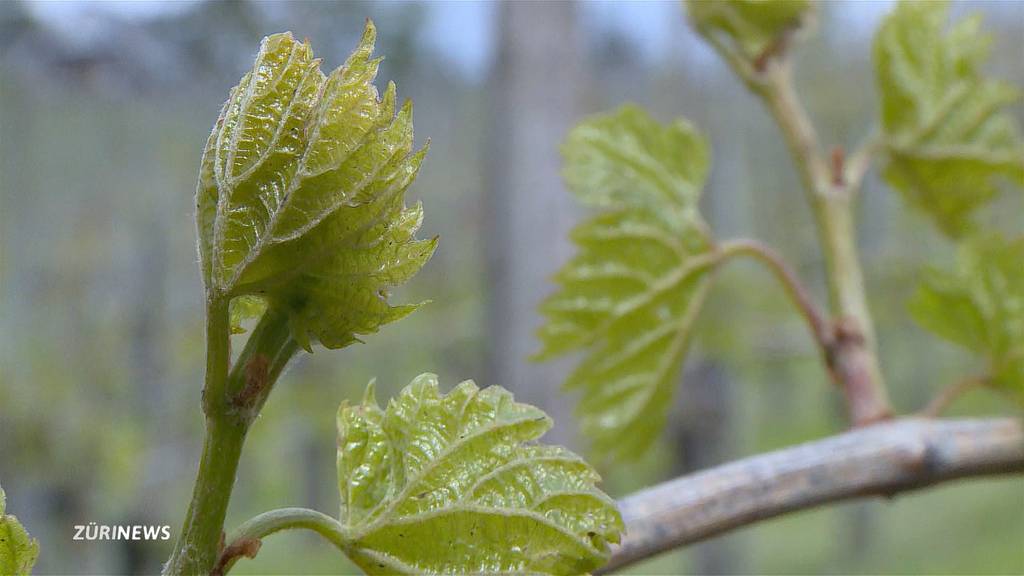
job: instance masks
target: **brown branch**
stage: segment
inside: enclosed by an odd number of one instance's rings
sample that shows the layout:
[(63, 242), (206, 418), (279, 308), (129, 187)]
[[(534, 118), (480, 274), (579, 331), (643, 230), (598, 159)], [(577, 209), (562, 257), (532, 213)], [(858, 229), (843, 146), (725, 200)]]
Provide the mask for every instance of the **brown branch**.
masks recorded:
[(1024, 472), (1024, 427), (1019, 419), (941, 420), (906, 418), (860, 428), (839, 435), (734, 462), (648, 488), (622, 499), (619, 504), (627, 529), (622, 544), (615, 547), (611, 560), (601, 572), (614, 570), (674, 548), (779, 515), (841, 500), (870, 496), (887, 497), (959, 478)]

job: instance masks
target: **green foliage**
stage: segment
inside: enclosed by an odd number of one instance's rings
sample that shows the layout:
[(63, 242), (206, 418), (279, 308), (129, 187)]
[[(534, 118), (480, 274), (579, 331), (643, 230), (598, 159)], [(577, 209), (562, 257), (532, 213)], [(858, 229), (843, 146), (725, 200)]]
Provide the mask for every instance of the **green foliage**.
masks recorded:
[(555, 277), (561, 289), (542, 304), (541, 310), (548, 320), (539, 333), (543, 348), (537, 357), (545, 359), (583, 348), (587, 353), (565, 386), (584, 391), (578, 409), (582, 430), (599, 454), (615, 457), (636, 457), (651, 444), (663, 427), (696, 316), (709, 288), (712, 245), (697, 206), (709, 163), (708, 145), (689, 124), (681, 119), (662, 127), (638, 107), (627, 105), (616, 112), (588, 120), (571, 131), (564, 146), (566, 183), (582, 202), (604, 210), (579, 226), (571, 234), (580, 251)]
[(702, 34), (723, 35), (730, 40), (729, 49), (738, 52), (746, 61), (755, 61), (767, 53), (788, 33), (801, 27), (814, 5), (808, 0), (688, 0), (687, 5), (691, 21)]
[(919, 323), (936, 334), (970, 350), (986, 356), (990, 383), (1014, 395), (1024, 403), (1024, 237), (1009, 241), (999, 236), (990, 236), (961, 245), (956, 269), (951, 271), (929, 269), (910, 304), (911, 313)]
[(980, 20), (976, 17), (966, 19), (944, 32), (948, 10), (945, 2), (910, 2), (904, 1), (888, 16), (876, 35), (874, 50), (878, 88), (881, 95), (882, 124), (889, 161), (884, 173), (885, 179), (914, 205), (926, 211), (946, 235), (959, 236), (971, 229), (971, 213), (997, 195), (1000, 177), (1007, 177), (1024, 185), (1024, 150), (1013, 116), (1004, 108), (1020, 99), (1019, 90), (1005, 83), (986, 79), (979, 72), (988, 55), (990, 38), (979, 32)]
[(5, 515), (6, 498), (4, 491), (0, 487), (0, 574), (7, 576), (17, 576), (30, 574), (38, 556), (39, 550), (38, 540), (32, 539), (14, 515)]
[(381, 99), (373, 82), (381, 59), (372, 57), (376, 29), (368, 22), (362, 41), (344, 65), (325, 77), (308, 44), (296, 42), (288, 32), (265, 38), (254, 66), (231, 92), (211, 134), (203, 156), (197, 194), (197, 223), (203, 275), (211, 298), (259, 295), (270, 305), (288, 309), (294, 338), (308, 349), (313, 339), (332, 349), (345, 346), (416, 309), (417, 305), (389, 306), (387, 289), (406, 281), (420, 269), (436, 248), (436, 240), (420, 241), (413, 238), (422, 221), (422, 206), (404, 207), (404, 192), (416, 175), (426, 149), (413, 152), (412, 105), (408, 102), (396, 113), (396, 89), (392, 82)]
[(230, 327), (232, 334), (240, 334), (245, 332), (246, 330), (242, 325), (244, 321), (261, 317), (266, 310), (267, 306), (266, 300), (257, 296), (249, 295), (242, 295), (231, 300), (229, 309)]
[(511, 394), (498, 386), (481, 390), (471, 381), (463, 382), (446, 395), (439, 394), (436, 376), (425, 373), (417, 378), (382, 410), (374, 399), (372, 382), (361, 406), (342, 405), (338, 415), (339, 444), (338, 467), (342, 524), (346, 527), (349, 557), (369, 574), (451, 574), (514, 573), (583, 574), (600, 566), (609, 556), (608, 542), (618, 542), (623, 525), (612, 500), (594, 486), (600, 478), (584, 461), (564, 448), (534, 444), (551, 426), (551, 420), (538, 408), (514, 402)]

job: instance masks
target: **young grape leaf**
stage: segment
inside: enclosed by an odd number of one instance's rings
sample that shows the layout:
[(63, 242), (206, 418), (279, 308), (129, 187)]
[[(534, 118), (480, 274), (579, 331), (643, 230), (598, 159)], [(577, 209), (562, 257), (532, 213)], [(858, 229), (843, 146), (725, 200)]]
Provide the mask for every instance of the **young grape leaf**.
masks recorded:
[(533, 443), (551, 427), (551, 420), (538, 408), (514, 402), (510, 393), (498, 386), (481, 390), (471, 381), (463, 382), (446, 395), (440, 395), (436, 376), (427, 373), (418, 377), (382, 410), (374, 399), (372, 382), (361, 406), (342, 405), (338, 415), (339, 445), (337, 462), (341, 497), (341, 524), (346, 527), (349, 557), (369, 574), (477, 574), (506, 573), (581, 574), (598, 568), (609, 558), (608, 542), (618, 542), (624, 525), (612, 500), (594, 486), (600, 477), (580, 458), (564, 448)]
[(584, 391), (578, 409), (582, 430), (600, 456), (636, 457), (653, 442), (665, 424), (671, 398), (690, 339), (691, 328), (709, 289), (712, 245), (697, 206), (710, 158), (705, 140), (682, 119), (662, 127), (637, 106), (626, 105), (614, 113), (586, 121), (571, 131), (563, 148), (567, 184), (582, 202), (605, 210), (577, 227), (571, 234), (580, 251), (554, 278), (561, 288), (540, 306), (547, 320), (539, 332), (543, 348), (537, 356), (542, 360), (583, 348), (587, 353), (566, 383), (567, 388)]
[(961, 246), (956, 269), (950, 272), (929, 268), (910, 304), (911, 313), (920, 324), (941, 337), (987, 357), (989, 380), (992, 385), (1011, 393), (1024, 403), (1024, 237), (1010, 241), (998, 236), (989, 236), (965, 243)]
[(251, 295), (242, 295), (231, 300), (229, 308), (230, 328), (232, 334), (241, 334), (247, 330), (242, 325), (244, 321), (262, 316), (266, 310), (267, 304), (263, 298)]
[(1024, 185), (1024, 150), (1016, 124), (1006, 107), (1019, 99), (1020, 92), (1011, 85), (984, 78), (980, 71), (988, 54), (990, 38), (979, 32), (980, 19), (970, 18), (959, 22), (948, 33), (944, 32), (948, 11), (946, 2), (905, 2), (900, 3), (879, 28), (874, 44), (877, 83), (881, 97), (882, 128), (889, 161), (883, 173), (888, 183), (903, 194), (908, 202), (929, 214), (943, 232), (951, 236), (961, 236), (971, 228), (971, 213), (997, 195), (999, 180), (1004, 177)]
[(14, 515), (5, 515), (6, 500), (4, 491), (0, 487), (0, 575), (18, 576), (30, 574), (38, 556), (39, 550), (38, 540), (32, 539)]
[(732, 42), (728, 49), (735, 50), (747, 61), (755, 61), (766, 55), (788, 32), (801, 28), (814, 5), (808, 0), (687, 0), (689, 15), (696, 28), (704, 35), (712, 34), (723, 35)]
[(362, 39), (346, 63), (325, 77), (308, 44), (296, 42), (288, 32), (265, 38), (253, 68), (231, 92), (209, 139), (202, 160), (197, 195), (197, 223), (202, 269), (207, 288), (213, 297), (261, 296), (269, 305), (288, 309), (295, 338), (307, 348), (314, 339), (331, 348), (343, 347), (416, 309), (416, 305), (390, 307), (387, 290), (410, 279), (432, 255), (437, 239), (423, 241), (414, 239), (422, 220), (421, 206), (405, 207), (403, 194), (415, 177), (426, 150), (413, 151), (412, 103), (407, 102), (396, 114), (396, 91), (393, 82), (381, 98), (373, 84), (381, 58), (372, 58), (376, 30), (369, 21)]

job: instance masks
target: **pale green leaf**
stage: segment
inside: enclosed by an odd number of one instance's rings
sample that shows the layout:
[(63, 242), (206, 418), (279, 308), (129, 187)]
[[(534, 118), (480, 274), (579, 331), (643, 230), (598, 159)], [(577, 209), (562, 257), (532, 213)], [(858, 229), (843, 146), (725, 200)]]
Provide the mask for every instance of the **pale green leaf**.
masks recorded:
[(18, 576), (30, 574), (39, 554), (39, 542), (32, 538), (13, 515), (6, 515), (6, 496), (1, 486), (0, 488), (0, 575), (9, 576)]
[(883, 173), (888, 183), (901, 192), (909, 202), (928, 213), (945, 233), (958, 237), (972, 228), (971, 214), (998, 194), (1000, 180), (1007, 179), (1024, 185), (1024, 150), (1017, 126), (1007, 107), (1020, 99), (1020, 93), (1014, 86), (982, 77), (981, 70), (988, 55), (990, 37), (979, 32), (979, 18), (965, 19), (946, 32), (947, 3), (937, 2), (901, 2), (880, 27), (874, 43), (874, 55), (888, 163)]
[(373, 83), (381, 59), (372, 57), (376, 29), (368, 22), (363, 38), (347, 62), (325, 78), (308, 44), (296, 42), (288, 32), (265, 38), (253, 68), (232, 91), (210, 137), (202, 162), (197, 197), (197, 225), (204, 278), (213, 296), (255, 295), (290, 312), (294, 337), (307, 348), (313, 340), (331, 348), (345, 346), (416, 309), (416, 305), (389, 306), (388, 290), (413, 276), (433, 253), (437, 240), (420, 241), (414, 237), (423, 219), (421, 206), (405, 207), (404, 194), (416, 175), (426, 150), (413, 151), (412, 102), (397, 109), (394, 83), (381, 97)]
[(231, 300), (229, 307), (230, 329), (232, 334), (240, 334), (246, 331), (243, 325), (244, 322), (251, 319), (258, 318), (266, 311), (267, 303), (263, 298), (251, 295), (242, 295)]
[(734, 50), (748, 61), (756, 61), (784, 40), (785, 36), (803, 25), (808, 15), (813, 9), (813, 4), (808, 0), (688, 0), (687, 4), (690, 17), (696, 28), (704, 34), (722, 35), (729, 40), (729, 49)]
[(540, 306), (547, 320), (539, 333), (543, 348), (537, 357), (544, 359), (581, 349), (587, 353), (565, 385), (583, 392), (577, 411), (584, 434), (600, 456), (637, 457), (650, 445), (663, 428), (696, 317), (710, 283), (711, 244), (697, 207), (710, 159), (706, 142), (683, 120), (662, 127), (637, 106), (624, 106), (614, 113), (590, 119), (572, 130), (564, 146), (565, 177), (570, 188), (584, 203), (606, 209), (577, 227), (571, 234), (580, 251), (555, 277), (560, 289)]
[(928, 269), (910, 305), (911, 313), (921, 325), (938, 335), (986, 357), (992, 384), (1014, 394), (1024, 403), (1024, 238), (1008, 241), (998, 236), (991, 236), (969, 242), (961, 246), (956, 269), (951, 271)]
[(446, 395), (439, 393), (436, 375), (425, 374), (417, 378), (383, 409), (376, 404), (371, 387), (361, 406), (342, 405), (338, 415), (339, 442), (338, 467), (342, 524), (346, 529), (348, 556), (369, 574), (466, 574), (511, 573), (582, 574), (598, 568), (609, 558), (609, 542), (618, 542), (623, 525), (613, 501), (594, 485), (600, 478), (581, 458), (563, 448), (534, 443), (551, 427), (551, 420), (539, 409), (515, 402), (510, 393), (497, 386), (481, 390), (471, 381), (463, 382)]

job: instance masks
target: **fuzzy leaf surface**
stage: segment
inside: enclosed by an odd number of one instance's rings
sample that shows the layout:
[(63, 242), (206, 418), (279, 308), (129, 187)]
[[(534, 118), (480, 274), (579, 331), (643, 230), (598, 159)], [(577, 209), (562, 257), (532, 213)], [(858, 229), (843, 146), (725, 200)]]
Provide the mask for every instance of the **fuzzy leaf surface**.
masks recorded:
[(39, 542), (31, 538), (25, 529), (19, 522), (15, 516), (5, 514), (6, 501), (4, 491), (0, 487), (0, 574), (18, 576), (30, 574), (39, 554)]
[(285, 307), (290, 313), (293, 334), (307, 349), (313, 340), (331, 348), (342, 347), (411, 312), (416, 306), (389, 306), (387, 290), (408, 280), (431, 256), (437, 241), (414, 239), (423, 217), (421, 206), (405, 207), (404, 193), (416, 175), (426, 149), (413, 151), (412, 106), (408, 101), (396, 114), (396, 90), (391, 83), (382, 98), (373, 83), (381, 59), (372, 57), (376, 29), (368, 22), (361, 42), (345, 64), (325, 77), (308, 44), (296, 42), (289, 33), (271, 35), (263, 41), (254, 66), (231, 92), (210, 137), (202, 159), (197, 195), (197, 225), (202, 269), (207, 288), (215, 297), (260, 296), (271, 306)]
[(803, 23), (806, 16), (814, 7), (809, 0), (688, 0), (687, 5), (690, 19), (703, 34), (722, 35), (729, 39), (731, 49), (735, 50), (748, 61), (755, 61), (766, 53), (788, 33), (799, 28)]
[(1006, 179), (1024, 185), (1024, 152), (1017, 125), (1007, 107), (1020, 99), (1020, 90), (1006, 83), (985, 78), (980, 72), (989, 53), (990, 37), (980, 32), (980, 18), (967, 18), (945, 31), (949, 8), (945, 2), (906, 2), (901, 2), (880, 27), (874, 43), (874, 55), (888, 163), (882, 175), (911, 204), (927, 212), (944, 233), (958, 237), (972, 229), (971, 214), (998, 194), (1000, 180)]
[(664, 426), (672, 396), (690, 340), (691, 329), (710, 285), (711, 244), (697, 205), (710, 160), (705, 140), (682, 119), (665, 126), (658, 124), (640, 108), (628, 105), (613, 113), (588, 120), (571, 131), (563, 148), (565, 162), (564, 175), (570, 189), (582, 202), (603, 210), (575, 228), (571, 236), (579, 252), (555, 275), (560, 289), (540, 306), (546, 320), (539, 332), (542, 348), (537, 358), (545, 359), (582, 349), (586, 354), (566, 383), (566, 387), (583, 392), (577, 411), (583, 432), (599, 456), (635, 458), (653, 442)]
[(992, 384), (1024, 402), (1024, 237), (1009, 241), (999, 236), (990, 236), (968, 242), (961, 246), (956, 269), (948, 271), (933, 268), (928, 270), (910, 304), (911, 313), (920, 324), (939, 336), (986, 357)]
[(479, 388), (471, 381), (461, 383), (445, 396), (439, 392), (436, 375), (423, 374), (417, 378), (383, 409), (378, 406), (371, 386), (361, 406), (342, 405), (338, 415), (339, 444), (338, 467), (342, 522), (350, 536), (349, 557), (369, 574), (465, 574), (504, 573), (582, 574), (600, 567), (609, 557), (608, 542), (618, 542), (623, 525), (613, 501), (594, 485), (600, 478), (581, 458), (563, 448), (534, 443), (551, 427), (551, 420), (539, 409), (515, 402), (510, 393), (499, 387)]

